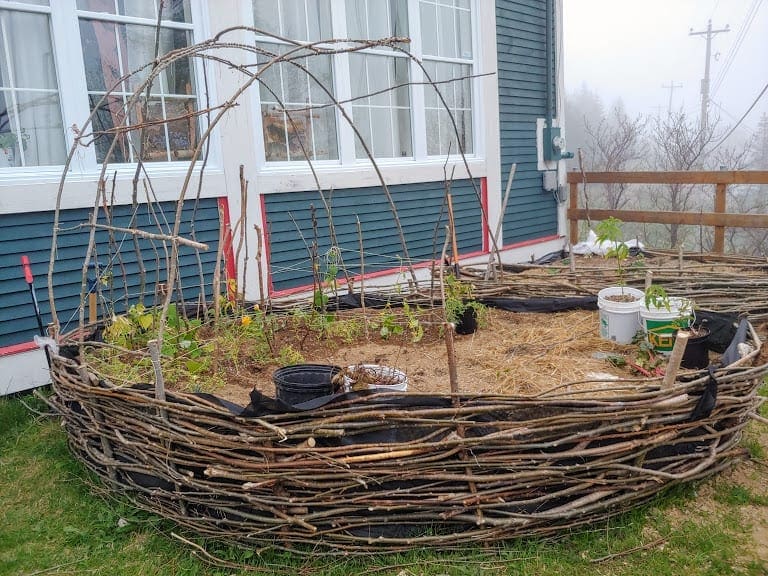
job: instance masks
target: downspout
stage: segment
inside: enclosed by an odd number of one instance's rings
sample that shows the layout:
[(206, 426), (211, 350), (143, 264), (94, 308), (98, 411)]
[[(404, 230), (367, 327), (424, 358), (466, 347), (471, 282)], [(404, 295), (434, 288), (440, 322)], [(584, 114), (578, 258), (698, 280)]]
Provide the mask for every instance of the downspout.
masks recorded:
[(553, 76), (554, 72), (553, 59), (553, 45), (554, 37), (553, 33), (554, 13), (554, 0), (545, 0), (546, 4), (545, 11), (545, 40), (546, 46), (545, 50), (546, 58), (546, 123), (545, 128), (552, 128), (554, 116), (554, 85)]

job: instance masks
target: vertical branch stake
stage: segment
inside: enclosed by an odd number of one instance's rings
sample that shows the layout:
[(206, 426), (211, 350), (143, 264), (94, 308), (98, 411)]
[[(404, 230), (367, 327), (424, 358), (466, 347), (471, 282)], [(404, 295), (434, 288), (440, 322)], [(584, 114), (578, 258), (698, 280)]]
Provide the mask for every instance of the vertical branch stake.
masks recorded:
[(649, 269), (646, 273), (644, 286), (646, 291), (652, 285), (653, 281), (653, 271)]
[(460, 402), (458, 382), (456, 361), (454, 341), (455, 324), (448, 322), (443, 323), (447, 353), (447, 357), (449, 368), (449, 373), (450, 389), (452, 397), (453, 406), (458, 407)]
[(368, 321), (366, 312), (365, 295), (365, 282), (364, 278), (365, 274), (364, 245), (361, 224), (359, 217), (356, 214), (356, 224), (359, 243), (360, 259), (360, 294), (361, 306), (364, 323), (364, 327), (366, 338), (369, 336), (368, 327)]
[(685, 332), (678, 332), (676, 337), (674, 346), (668, 363), (663, 382), (663, 389), (670, 389), (674, 384), (687, 343), (689, 338), (689, 334)]
[[(166, 400), (164, 382), (160, 360), (160, 352), (158, 340), (155, 339), (149, 340), (148, 345), (155, 376), (155, 395), (158, 400), (165, 402)], [(166, 415), (163, 419), (167, 419)]]

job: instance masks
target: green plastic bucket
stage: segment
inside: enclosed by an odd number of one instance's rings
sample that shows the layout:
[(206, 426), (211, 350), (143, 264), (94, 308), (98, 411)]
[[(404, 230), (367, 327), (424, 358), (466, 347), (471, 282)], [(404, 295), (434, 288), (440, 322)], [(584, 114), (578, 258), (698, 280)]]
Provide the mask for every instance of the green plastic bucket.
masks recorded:
[(643, 328), (646, 333), (648, 341), (655, 351), (668, 355), (673, 349), (677, 331), (689, 327), (691, 318), (681, 315), (681, 310), (690, 309), (690, 302), (682, 298), (671, 298), (669, 311), (665, 308), (658, 308), (652, 305), (648, 307), (643, 307), (640, 311)]

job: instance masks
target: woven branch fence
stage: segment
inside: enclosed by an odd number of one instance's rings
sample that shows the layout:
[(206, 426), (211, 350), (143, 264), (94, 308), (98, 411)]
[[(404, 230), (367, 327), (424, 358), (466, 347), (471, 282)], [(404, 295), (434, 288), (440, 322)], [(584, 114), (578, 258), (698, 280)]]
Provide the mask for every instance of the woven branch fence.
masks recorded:
[(201, 535), (262, 549), (277, 548), (309, 553), (321, 547), (332, 553), (364, 553), (405, 550), (417, 546), (461, 547), (473, 542), (490, 542), (522, 536), (551, 535), (585, 524), (605, 520), (642, 504), (670, 486), (710, 476), (728, 467), (745, 452), (738, 445), (741, 433), (762, 402), (756, 391), (768, 369), (768, 364), (757, 365), (762, 345), (753, 328), (750, 335), (752, 352), (731, 366), (713, 372), (699, 371), (665, 388), (660, 381), (593, 383), (576, 394), (559, 387), (535, 396), (435, 396), (377, 393), (340, 395), (324, 406), (303, 412), (259, 413), (257, 405), (240, 415), (208, 396), (173, 392), (158, 400), (152, 385), (119, 387), (99, 378), (76, 360), (53, 356), (54, 395), (48, 401), (62, 416), (73, 453), (94, 473), (142, 508), (171, 519)]

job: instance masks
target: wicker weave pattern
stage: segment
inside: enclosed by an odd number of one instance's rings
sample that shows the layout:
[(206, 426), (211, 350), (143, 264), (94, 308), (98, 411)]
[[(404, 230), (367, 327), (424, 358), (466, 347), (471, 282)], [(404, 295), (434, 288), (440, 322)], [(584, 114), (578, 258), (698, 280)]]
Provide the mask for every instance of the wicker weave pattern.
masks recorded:
[(744, 367), (756, 358), (759, 348), (742, 365), (719, 370), (717, 403), (709, 416), (694, 421), (690, 418), (708, 380), (707, 374), (663, 391), (656, 380), (643, 385), (615, 382), (609, 391), (602, 382), (574, 397), (556, 389), (533, 398), (506, 396), (461, 397), (458, 408), (449, 397), (407, 395), (408, 405), (402, 403), (404, 396), (380, 394), (363, 401), (351, 399), (308, 412), (241, 418), (195, 395), (168, 392), (166, 401), (156, 400), (150, 387), (114, 387), (71, 360), (54, 357), (54, 407), (61, 413), (74, 454), (115, 489), (125, 492), (141, 507), (177, 521), (199, 533), (248, 546), (289, 547), (298, 551), (324, 546), (333, 551), (349, 553), (404, 549), (417, 545), (459, 546), (475, 541), (491, 541), (526, 535), (549, 535), (578, 525), (607, 519), (649, 500), (664, 488), (718, 473), (744, 453), (737, 445), (742, 431), (761, 401), (755, 392), (768, 366)]

